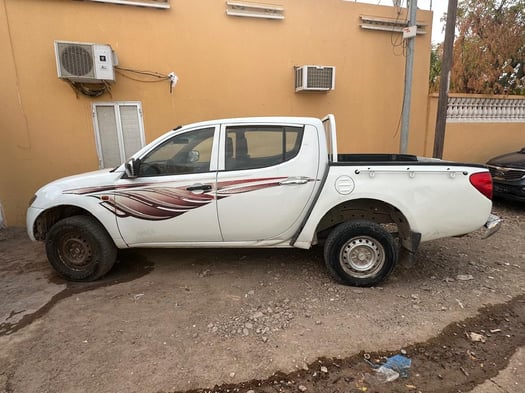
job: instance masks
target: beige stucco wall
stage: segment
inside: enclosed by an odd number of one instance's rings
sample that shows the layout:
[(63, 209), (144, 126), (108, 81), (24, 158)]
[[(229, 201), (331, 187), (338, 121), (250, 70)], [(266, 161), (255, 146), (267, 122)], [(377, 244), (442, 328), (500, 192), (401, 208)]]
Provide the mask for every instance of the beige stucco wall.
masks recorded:
[[(497, 123), (485, 122), (447, 122), (445, 130), (445, 142), (443, 152), (443, 159), (463, 162), (486, 163), (489, 159), (498, 155), (516, 151), (525, 146), (525, 122), (501, 122)], [(434, 94), (429, 97), (429, 114), (427, 128), (427, 140), (425, 152), (426, 156), (431, 156), (433, 152), (433, 148), (438, 101), (438, 96)], [(451, 94), (450, 97), (496, 97), (494, 96), (477, 96), (461, 94)], [(506, 98), (504, 97), (498, 96), (498, 98)]]
[[(98, 165), (91, 110), (92, 102), (123, 101), (142, 101), (147, 143), (178, 124), (215, 118), (258, 115), (291, 115), (320, 116), (333, 112), (337, 117), (340, 150), (347, 152), (394, 152), (399, 150), (399, 124), (402, 97), (405, 59), (400, 47), (393, 48), (392, 39), (400, 41), (399, 34), (363, 30), (359, 28), (360, 14), (396, 18), (394, 7), (370, 5), (338, 0), (282, 0), (277, 2), (285, 7), (285, 20), (277, 21), (227, 16), (225, 2), (214, 0), (173, 0), (170, 10), (163, 10), (68, 0), (2, 0), (0, 8), (0, 45), (3, 54), (0, 69), (2, 88), (0, 92), (0, 200), (4, 207), (9, 225), (23, 225), (27, 202), (37, 188), (58, 177), (97, 169)], [(166, 73), (173, 71), (181, 78), (173, 93), (169, 93), (168, 83), (139, 83), (118, 75), (111, 94), (96, 99), (75, 95), (71, 87), (57, 78), (53, 40), (107, 43), (117, 52), (121, 67)], [(430, 43), (429, 34), (417, 37), (409, 152), (421, 154), (425, 151), (427, 115), (427, 89)], [(316, 64), (336, 66), (336, 88), (333, 92), (296, 94), (294, 88), (293, 65)], [(431, 29), (431, 12), (420, 10), (417, 17)]]

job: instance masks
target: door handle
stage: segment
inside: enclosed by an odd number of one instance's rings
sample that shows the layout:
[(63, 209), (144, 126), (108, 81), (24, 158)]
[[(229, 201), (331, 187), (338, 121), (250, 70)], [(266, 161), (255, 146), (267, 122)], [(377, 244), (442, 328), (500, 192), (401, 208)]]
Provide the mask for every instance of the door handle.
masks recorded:
[(309, 182), (309, 178), (300, 176), (302, 177), (290, 177), (286, 179), (279, 182), (280, 185), (298, 185), (305, 184)]
[(189, 186), (185, 189), (187, 190), (190, 191), (208, 191), (212, 189), (212, 187), (211, 185), (199, 184), (195, 184), (193, 185)]

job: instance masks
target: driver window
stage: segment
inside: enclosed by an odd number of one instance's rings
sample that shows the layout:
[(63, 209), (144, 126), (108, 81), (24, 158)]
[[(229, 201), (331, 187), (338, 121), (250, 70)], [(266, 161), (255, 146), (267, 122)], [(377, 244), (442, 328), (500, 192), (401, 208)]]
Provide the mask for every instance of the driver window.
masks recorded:
[(202, 173), (210, 171), (210, 164), (215, 127), (211, 127), (203, 129), (191, 131), (175, 136), (162, 144), (149, 153), (141, 160), (139, 170), (139, 176), (154, 176), (175, 175), (195, 173)]

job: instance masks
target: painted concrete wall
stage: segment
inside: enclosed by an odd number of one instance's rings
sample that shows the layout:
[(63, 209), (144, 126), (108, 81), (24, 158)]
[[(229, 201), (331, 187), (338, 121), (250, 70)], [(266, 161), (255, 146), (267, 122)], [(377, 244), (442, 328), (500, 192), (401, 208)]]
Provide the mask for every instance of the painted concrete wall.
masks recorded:
[[(320, 116), (334, 112), (338, 122), (340, 150), (346, 152), (396, 152), (399, 148), (399, 130), (405, 59), (399, 34), (360, 29), (360, 15), (396, 18), (395, 8), (334, 0), (280, 0), (285, 9), (283, 21), (226, 16), (226, 2), (214, 0), (174, 0), (169, 10), (163, 10), (68, 0), (2, 0), (0, 8), (0, 46), (2, 50), (0, 103), (0, 197), (10, 225), (23, 225), (28, 201), (36, 189), (53, 179), (98, 168), (91, 106), (93, 102), (122, 101), (142, 101), (147, 142), (179, 124), (215, 118), (258, 115), (277, 115)], [(181, 79), (171, 95), (168, 83), (140, 83), (118, 75), (111, 94), (99, 98), (77, 97), (70, 86), (57, 78), (53, 40), (107, 43), (117, 52), (121, 67), (167, 73), (173, 70)], [(430, 38), (429, 34), (417, 37), (409, 152), (423, 155), (426, 146), (427, 102)], [(293, 65), (316, 64), (336, 66), (336, 90), (326, 93), (295, 94)], [(431, 12), (420, 10), (417, 17), (431, 29)]]
[[(525, 146), (525, 122), (500, 122), (496, 123), (486, 122), (447, 122), (445, 132), (445, 142), (443, 152), (443, 159), (457, 161), (479, 163), (483, 164), (493, 157), (518, 150)], [(429, 97), (429, 114), (427, 128), (427, 139), (425, 155), (432, 156), (433, 149), (438, 100), (438, 96), (434, 94)], [(489, 96), (470, 96), (462, 94), (451, 94), (451, 97), (491, 97)]]

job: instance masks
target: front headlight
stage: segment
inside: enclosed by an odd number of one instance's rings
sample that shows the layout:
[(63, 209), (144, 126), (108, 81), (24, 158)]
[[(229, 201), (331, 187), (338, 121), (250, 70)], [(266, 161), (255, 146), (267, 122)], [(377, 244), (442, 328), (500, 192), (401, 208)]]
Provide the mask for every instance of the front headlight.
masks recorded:
[(31, 206), (35, 201), (37, 197), (36, 193), (30, 200), (29, 202), (29, 206)]

